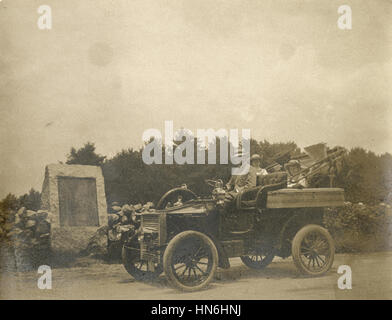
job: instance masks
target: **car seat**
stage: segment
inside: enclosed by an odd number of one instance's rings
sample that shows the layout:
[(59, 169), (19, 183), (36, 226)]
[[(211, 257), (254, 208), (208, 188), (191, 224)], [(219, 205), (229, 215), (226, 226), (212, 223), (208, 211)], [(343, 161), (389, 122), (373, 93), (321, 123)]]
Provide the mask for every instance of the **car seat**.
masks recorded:
[(236, 206), (238, 210), (260, 208), (262, 209), (266, 207), (267, 196), (267, 192), (281, 189), (287, 187), (287, 172), (277, 172), (269, 174), (263, 176), (259, 176), (257, 180), (257, 187), (249, 188), (239, 193), (236, 199)]

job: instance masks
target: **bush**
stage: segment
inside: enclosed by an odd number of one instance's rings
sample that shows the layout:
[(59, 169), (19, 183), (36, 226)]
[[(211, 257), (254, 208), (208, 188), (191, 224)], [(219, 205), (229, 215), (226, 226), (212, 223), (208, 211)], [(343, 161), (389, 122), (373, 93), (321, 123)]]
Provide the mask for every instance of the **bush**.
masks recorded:
[(391, 206), (383, 203), (374, 206), (366, 205), (361, 203), (353, 204), (347, 201), (343, 207), (326, 209), (324, 216), (324, 224), (335, 239), (337, 252), (356, 252), (384, 250), (392, 248), (391, 236), (392, 228), (392, 210)]

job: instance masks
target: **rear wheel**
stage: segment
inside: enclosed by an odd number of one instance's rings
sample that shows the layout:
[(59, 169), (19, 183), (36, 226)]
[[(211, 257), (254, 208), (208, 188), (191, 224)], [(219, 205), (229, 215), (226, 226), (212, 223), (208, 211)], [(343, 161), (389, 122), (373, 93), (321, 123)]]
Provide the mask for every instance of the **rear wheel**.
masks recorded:
[(244, 264), (248, 267), (252, 269), (263, 269), (269, 265), (273, 260), (275, 256), (274, 252), (271, 250), (270, 252), (264, 253), (259, 253), (255, 252), (245, 256), (241, 256), (241, 259)]
[(202, 233), (194, 231), (185, 231), (175, 236), (169, 243), (165, 251), (163, 258), (163, 265), (165, 273), (171, 283), (177, 288), (184, 291), (196, 291), (205, 288), (213, 278), (218, 264), (218, 252), (213, 242), (209, 237)]
[(327, 230), (318, 225), (307, 225), (298, 231), (293, 240), (292, 245), (292, 255), (294, 263), (299, 270), (306, 275), (317, 276), (324, 274), (330, 269), (333, 263), (335, 250), (333, 239)]
[(147, 261), (140, 260), (140, 251), (135, 248), (133, 249), (124, 245), (122, 249), (122, 260), (124, 267), (129, 274), (139, 281), (152, 281), (156, 280), (163, 271), (161, 265), (154, 263), (154, 271), (149, 270)]

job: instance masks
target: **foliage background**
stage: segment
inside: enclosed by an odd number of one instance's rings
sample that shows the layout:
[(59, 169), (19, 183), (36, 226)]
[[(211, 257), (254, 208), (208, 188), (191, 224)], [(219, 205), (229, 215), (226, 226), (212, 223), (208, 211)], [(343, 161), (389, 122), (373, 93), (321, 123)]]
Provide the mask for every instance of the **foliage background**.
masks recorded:
[[(372, 249), (384, 249), (390, 246), (391, 219), (390, 210), (392, 203), (392, 155), (388, 153), (379, 155), (361, 148), (355, 148), (348, 151), (343, 159), (335, 181), (335, 186), (344, 188), (347, 202), (346, 207), (328, 210), (325, 215), (325, 224), (337, 240), (338, 251), (354, 251)], [(184, 183), (198, 195), (208, 195), (212, 189), (203, 180), (208, 179), (222, 179), (226, 182), (230, 176), (231, 164), (219, 164), (219, 138), (216, 143), (217, 157), (217, 164), (194, 165), (190, 164), (178, 165), (155, 164), (147, 165), (142, 161), (142, 149), (123, 149), (112, 158), (108, 159), (104, 156), (96, 154), (94, 143), (89, 142), (78, 150), (72, 147), (66, 159), (67, 164), (97, 165), (102, 167), (104, 178), (108, 208), (114, 202), (121, 204), (130, 204), (145, 203), (149, 201), (157, 202), (162, 195), (170, 189)], [(40, 192), (32, 189), (27, 193), (18, 197), (9, 193), (0, 203), (0, 239), (8, 232), (12, 225), (6, 220), (10, 213), (23, 206), (31, 210), (38, 210), (40, 205)], [(275, 155), (288, 153), (292, 156), (299, 156), (302, 152), (294, 142), (278, 143), (250, 140), (251, 152), (264, 155), (262, 166), (266, 166), (272, 163)], [(320, 187), (326, 187), (330, 184), (327, 176), (317, 175), (311, 181), (311, 186)], [(179, 142), (174, 145), (174, 150), (179, 146)], [(165, 151), (163, 147), (163, 159)], [(195, 139), (195, 149), (197, 144)]]

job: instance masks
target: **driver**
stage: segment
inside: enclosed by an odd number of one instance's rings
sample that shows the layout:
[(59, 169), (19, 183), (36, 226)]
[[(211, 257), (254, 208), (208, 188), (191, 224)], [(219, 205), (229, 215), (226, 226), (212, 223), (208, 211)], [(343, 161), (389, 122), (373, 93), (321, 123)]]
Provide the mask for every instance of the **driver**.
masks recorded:
[(230, 203), (234, 200), (238, 193), (246, 189), (251, 188), (257, 186), (257, 180), (258, 176), (269, 174), (266, 170), (260, 167), (262, 159), (261, 155), (255, 154), (250, 157), (250, 167), (248, 173), (244, 175), (238, 176), (232, 176), (226, 186), (229, 191), (226, 194), (226, 198), (225, 200), (226, 204)]
[(228, 190), (234, 189), (235, 192), (239, 192), (245, 189), (257, 186), (257, 180), (258, 176), (265, 175), (269, 173), (259, 165), (261, 165), (262, 157), (257, 154), (253, 154), (250, 159), (250, 167), (248, 173), (244, 175), (238, 176), (232, 176), (226, 186)]

